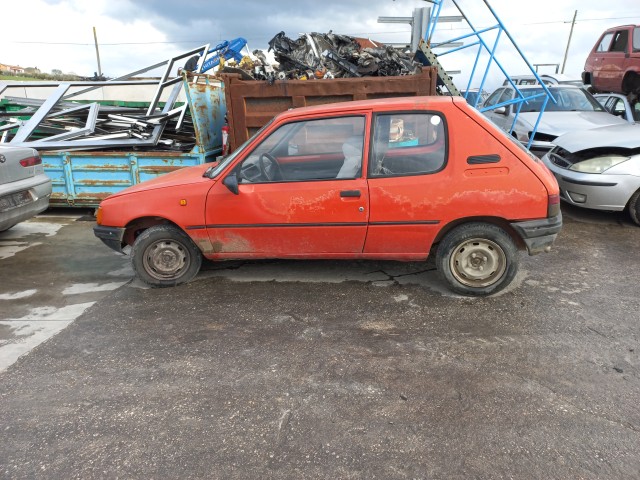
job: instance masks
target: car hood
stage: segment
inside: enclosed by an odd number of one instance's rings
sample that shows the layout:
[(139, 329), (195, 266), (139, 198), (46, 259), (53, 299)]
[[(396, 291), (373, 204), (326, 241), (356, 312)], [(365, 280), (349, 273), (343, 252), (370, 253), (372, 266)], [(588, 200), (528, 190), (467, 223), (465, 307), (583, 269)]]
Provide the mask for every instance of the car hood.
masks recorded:
[(143, 191), (174, 186), (208, 182), (213, 182), (207, 177), (203, 177), (204, 172), (213, 164), (209, 163), (190, 167), (181, 168), (177, 170), (164, 174), (157, 177), (127, 188), (108, 197), (111, 198)]
[[(537, 130), (538, 132), (556, 136), (559, 136), (569, 132), (580, 130), (590, 129), (607, 125), (621, 125), (629, 123), (622, 119), (606, 112), (589, 111), (563, 112), (555, 112), (545, 111), (542, 116), (540, 123)], [(533, 126), (536, 122), (540, 112), (521, 112), (519, 118)]]
[(620, 125), (615, 125), (587, 130), (571, 132), (556, 139), (553, 143), (568, 151), (573, 152), (602, 147), (615, 147), (633, 149), (640, 148), (640, 124), (636, 123), (633, 124), (626, 122)]

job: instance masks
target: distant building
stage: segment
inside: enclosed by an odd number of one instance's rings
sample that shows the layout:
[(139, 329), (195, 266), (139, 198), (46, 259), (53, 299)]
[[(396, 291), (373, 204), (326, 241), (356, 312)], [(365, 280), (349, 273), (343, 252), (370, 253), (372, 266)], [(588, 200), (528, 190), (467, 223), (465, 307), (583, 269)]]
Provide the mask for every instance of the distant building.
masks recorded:
[(18, 74), (25, 73), (25, 69), (23, 67), (10, 65), (2, 64), (0, 62), (0, 72), (14, 74)]

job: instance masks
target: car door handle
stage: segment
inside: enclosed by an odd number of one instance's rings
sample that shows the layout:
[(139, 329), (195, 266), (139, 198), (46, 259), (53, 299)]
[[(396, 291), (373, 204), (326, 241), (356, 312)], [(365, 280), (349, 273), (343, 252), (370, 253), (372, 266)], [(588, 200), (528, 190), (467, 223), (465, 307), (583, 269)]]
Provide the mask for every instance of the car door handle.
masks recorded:
[(354, 197), (358, 198), (361, 197), (361, 193), (360, 190), (345, 190), (340, 192), (340, 197)]

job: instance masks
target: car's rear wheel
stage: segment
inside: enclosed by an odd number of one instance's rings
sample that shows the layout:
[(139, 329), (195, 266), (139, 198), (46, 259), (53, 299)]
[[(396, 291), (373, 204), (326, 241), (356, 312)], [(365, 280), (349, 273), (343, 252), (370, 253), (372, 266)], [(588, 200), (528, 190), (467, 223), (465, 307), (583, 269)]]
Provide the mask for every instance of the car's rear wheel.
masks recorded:
[(452, 290), (463, 295), (474, 296), (483, 296), (495, 293), (503, 289), (510, 284), (517, 272), (519, 259), (516, 245), (510, 235), (498, 226), (486, 223), (470, 223), (458, 227), (447, 234), (440, 243), (436, 255), (436, 262), (439, 273), (448, 284)]
[(133, 245), (131, 254), (132, 258), (132, 265), (138, 277), (147, 284), (157, 287), (175, 286), (189, 281), (199, 272), (202, 261), (202, 254), (198, 248), (187, 235), (177, 228), (171, 225), (155, 225), (143, 231), (136, 239)]
[(632, 94), (640, 94), (640, 75), (633, 72), (628, 72), (625, 76), (622, 83), (622, 88), (623, 92), (627, 95)]
[(628, 206), (630, 215), (633, 221), (638, 225), (640, 225), (640, 189), (634, 193), (631, 198)]

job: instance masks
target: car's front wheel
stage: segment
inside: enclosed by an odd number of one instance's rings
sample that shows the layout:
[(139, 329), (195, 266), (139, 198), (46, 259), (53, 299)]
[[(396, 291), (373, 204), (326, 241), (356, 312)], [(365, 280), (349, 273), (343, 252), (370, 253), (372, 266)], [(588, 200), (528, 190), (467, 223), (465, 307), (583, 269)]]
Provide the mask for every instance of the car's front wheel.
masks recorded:
[(634, 193), (631, 198), (629, 202), (629, 207), (628, 205), (630, 215), (632, 219), (636, 224), (640, 225), (640, 189)]
[(470, 223), (459, 226), (447, 234), (440, 243), (436, 253), (437, 270), (453, 291), (467, 296), (483, 296), (495, 293), (509, 285), (517, 273), (519, 260), (517, 248), (511, 236), (501, 228), (495, 225), (486, 223)]
[(202, 261), (202, 254), (189, 237), (173, 225), (155, 225), (145, 230), (136, 238), (131, 251), (133, 269), (141, 280), (150, 285), (157, 287), (175, 286), (189, 281), (199, 272)]

